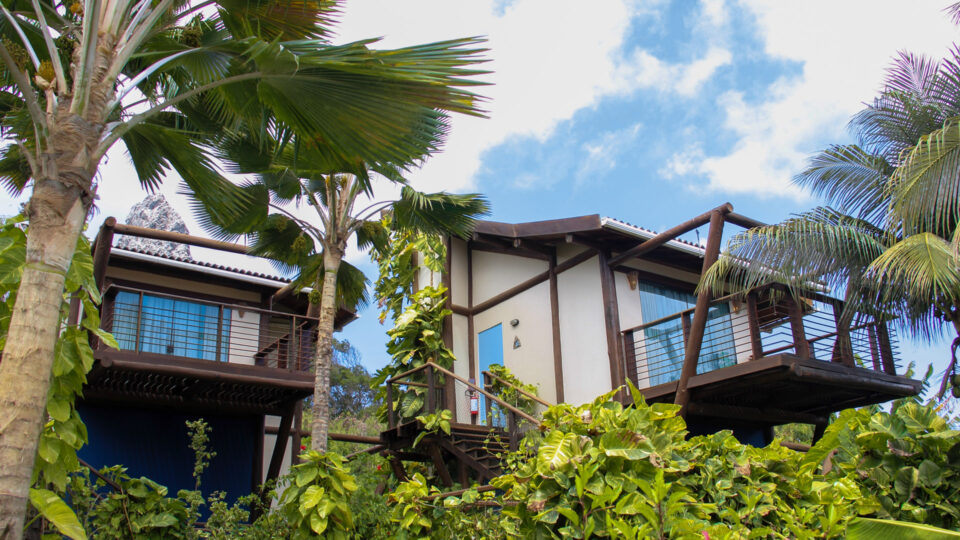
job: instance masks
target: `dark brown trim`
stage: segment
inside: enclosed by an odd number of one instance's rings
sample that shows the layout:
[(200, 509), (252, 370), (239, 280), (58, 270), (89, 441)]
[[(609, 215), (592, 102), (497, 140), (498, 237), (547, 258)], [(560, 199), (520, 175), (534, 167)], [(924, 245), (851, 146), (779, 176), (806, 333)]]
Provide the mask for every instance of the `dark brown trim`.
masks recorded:
[(513, 224), (488, 221), (477, 222), (475, 231), (482, 234), (487, 234), (511, 238), (545, 236), (598, 230), (602, 228), (599, 214), (588, 215), (568, 218)]
[[(472, 307), (470, 312), (477, 314), (487, 310), (549, 279), (551, 272), (548, 268), (548, 270), (536, 275), (514, 287)], [(587, 250), (557, 265), (555, 273), (559, 274), (576, 266), (596, 256), (596, 253), (591, 250)]]
[[(449, 310), (452, 306), (452, 297), (453, 293), (452, 284), (452, 267), (454, 243), (451, 235), (446, 236), (446, 252), (444, 265), (444, 269), (441, 279), (443, 285), (446, 289), (445, 307)], [(454, 419), (456, 416), (456, 406), (455, 385), (452, 379), (447, 378), (444, 382), (444, 407), (452, 412)], [(449, 350), (453, 350), (454, 333), (453, 326), (453, 314), (446, 316), (443, 321), (443, 340), (444, 344)]]
[[(249, 254), (249, 248), (245, 245), (219, 241), (176, 232), (159, 230), (125, 224), (115, 224), (114, 229), (116, 234), (120, 234), (150, 239), (159, 240), (191, 245), (223, 251), (244, 254)], [(114, 224), (116, 219), (111, 217), (107, 220), (114, 220)]]
[(93, 248), (93, 267), (95, 280), (98, 288), (102, 291), (105, 283), (107, 265), (112, 247), (113, 238), (116, 226), (116, 219), (112, 217), (108, 217), (103, 223), (95, 240)]
[(440, 449), (435, 443), (428, 446), (427, 450), (435, 470), (437, 474), (440, 478), (442, 483), (445, 487), (451, 487), (453, 484), (453, 480), (440, 452)]
[(311, 394), (313, 390), (313, 374), (308, 372), (298, 372), (278, 368), (194, 359), (158, 354), (132, 351), (96, 350), (94, 356), (104, 368), (161, 373), (169, 375), (191, 377), (204, 380), (267, 386)]
[[(473, 309), (474, 293), (473, 258), (473, 242), (468, 242), (466, 258), (467, 266), (467, 300), (468, 304), (467, 325), (468, 351), (468, 379), (477, 377), (477, 354), (474, 313)], [(475, 423), (478, 419), (478, 415), (470, 414), (470, 422)]]
[(728, 222), (748, 229), (767, 226), (766, 224), (755, 219), (732, 212), (726, 214), (725, 219)]
[(472, 241), (474, 244), (474, 250), (491, 253), (522, 257), (545, 261), (548, 260), (548, 256), (536, 251), (532, 251), (527, 249), (514, 247), (510, 244), (504, 243), (503, 245), (493, 244), (481, 237)]
[(264, 441), (265, 435), (265, 415), (261, 414), (258, 420), (258, 436), (255, 441), (254, 460), (252, 470), (252, 482), (251, 493), (256, 493), (264, 480), (263, 473)]
[(470, 316), (471, 312), (470, 308), (451, 303), (450, 309), (454, 314), (459, 315), (466, 316)]
[(560, 403), (564, 402), (564, 385), (561, 340), (559, 310), (559, 301), (557, 267), (556, 254), (550, 259), (549, 277), (551, 320), (553, 353), (555, 380), (556, 403)]
[(763, 352), (762, 339), (759, 326), (758, 299), (758, 295), (756, 291), (751, 291), (747, 296), (746, 304), (748, 319), (749, 336), (751, 347), (751, 360), (758, 360), (764, 356)]
[(719, 215), (722, 221), (723, 215), (732, 212), (733, 208), (729, 203), (725, 204), (663, 232), (610, 259), (608, 264), (615, 266), (625, 260), (636, 257), (639, 257), (676, 238), (711, 221), (712, 228), (712, 216)]
[(620, 351), (620, 335), (619, 312), (616, 293), (614, 272), (609, 264), (608, 254), (601, 251), (598, 255), (602, 299), (607, 347), (612, 388), (616, 389), (624, 384), (623, 370), (621, 365), (623, 357)]
[(292, 431), (292, 439), (291, 465), (295, 465), (300, 463), (301, 439), (303, 433), (302, 418), (303, 401), (298, 401), (295, 407)]
[(883, 321), (879, 321), (876, 325), (876, 336), (880, 351), (881, 360), (884, 372), (890, 375), (896, 375), (896, 369), (887, 323)]
[[(290, 432), (295, 414), (296, 403), (291, 403), (287, 408), (281, 417), (271, 458), (268, 468), (265, 484), (276, 479), (279, 475), (288, 443), (289, 445)], [(261, 496), (266, 495), (263, 492)]]
[[(706, 325), (709, 306), (712, 296), (712, 291), (704, 287), (698, 294), (689, 338), (686, 343), (684, 360), (675, 396), (674, 403), (681, 406), (680, 414), (685, 415), (690, 399), (688, 385), (691, 378), (696, 375), (697, 367)], [(732, 205), (726, 204), (711, 212), (709, 219), (710, 225), (701, 274), (703, 276), (718, 259), (720, 250), (724, 221), (724, 214), (732, 211)]]
[(688, 405), (688, 414), (704, 417), (712, 417), (741, 420), (766, 424), (777, 425), (789, 423), (819, 424), (826, 422), (826, 418), (817, 415), (791, 411), (767, 408), (761, 409), (751, 407), (724, 405), (712, 403), (708, 404), (692, 403)]
[[(177, 297), (184, 300), (206, 301), (240, 309), (254, 309), (264, 311), (271, 311), (276, 314), (304, 317), (296, 313), (270, 310), (266, 304), (234, 298), (164, 286), (153, 283), (122, 278), (111, 278), (108, 286), (114, 286), (124, 288), (134, 289)], [(202, 286), (203, 282), (195, 282)], [(233, 288), (227, 285), (221, 285), (223, 286)], [(236, 289), (242, 291), (247, 289)]]

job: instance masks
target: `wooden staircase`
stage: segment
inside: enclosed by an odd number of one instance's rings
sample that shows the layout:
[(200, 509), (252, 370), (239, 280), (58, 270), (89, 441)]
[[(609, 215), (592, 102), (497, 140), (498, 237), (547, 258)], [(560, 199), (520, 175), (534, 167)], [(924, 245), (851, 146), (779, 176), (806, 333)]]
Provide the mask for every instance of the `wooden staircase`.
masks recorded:
[[(535, 429), (539, 427), (540, 421), (488, 391), (494, 379), (515, 389), (527, 397), (549, 408), (551, 404), (487, 372), (483, 374), (487, 383), (481, 388), (446, 369), (431, 362), (387, 380), (388, 428), (381, 433), (382, 454), (389, 458), (394, 472), (401, 480), (407, 476), (402, 461), (416, 461), (432, 463), (437, 476), (444, 485), (452, 485), (455, 477), (463, 487), (474, 482), (484, 484), (501, 473), (504, 458), (509, 452), (517, 449), (522, 436), (521, 425)], [(484, 397), (488, 410), (473, 424), (452, 422), (449, 434), (439, 431), (424, 435), (415, 447), (414, 443), (425, 428), (414, 416), (433, 413), (443, 409), (446, 394), (444, 384), (437, 384), (442, 379), (451, 389), (455, 380)], [(399, 418), (394, 406), (394, 399), (401, 387), (426, 387), (424, 408), (411, 418)], [(494, 403), (501, 413), (498, 423), (493, 422), (489, 408)]]

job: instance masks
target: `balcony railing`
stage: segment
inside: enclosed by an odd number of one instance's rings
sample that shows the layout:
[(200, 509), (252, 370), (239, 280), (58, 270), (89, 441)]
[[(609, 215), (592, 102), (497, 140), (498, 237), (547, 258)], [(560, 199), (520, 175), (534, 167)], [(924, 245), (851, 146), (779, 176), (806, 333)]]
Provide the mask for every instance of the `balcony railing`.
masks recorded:
[[(859, 313), (848, 328), (837, 330), (843, 302), (815, 292), (805, 293), (798, 302), (780, 285), (767, 285), (742, 296), (727, 296), (711, 302), (697, 366), (698, 374), (781, 353), (791, 353), (803, 358), (835, 362), (871, 369), (893, 375), (897, 373), (897, 348), (895, 336), (885, 323)], [(694, 312), (692, 308), (622, 331), (627, 374), (640, 389), (679, 380)]]
[(303, 316), (233, 304), (211, 302), (188, 297), (111, 285), (107, 293), (112, 309), (106, 309), (101, 326), (112, 333), (119, 343), (121, 351), (131, 351), (146, 355), (157, 355), (269, 367), (293, 371), (311, 371), (314, 359), (317, 320)]

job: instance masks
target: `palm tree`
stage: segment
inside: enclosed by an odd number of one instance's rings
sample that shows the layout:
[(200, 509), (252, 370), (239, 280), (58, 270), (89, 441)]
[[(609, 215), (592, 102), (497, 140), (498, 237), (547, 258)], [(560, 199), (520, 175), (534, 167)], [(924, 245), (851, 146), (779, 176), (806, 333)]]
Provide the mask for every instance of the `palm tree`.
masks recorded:
[[(334, 172), (325, 148), (317, 144), (301, 144), (296, 137), (284, 144), (281, 138), (264, 139), (252, 135), (245, 137), (223, 137), (219, 146), (224, 156), (237, 164), (233, 172), (255, 174), (256, 180), (243, 187), (250, 195), (250, 206), (237, 215), (234, 222), (216, 218), (204, 219), (205, 226), (222, 238), (235, 239), (242, 234), (251, 236), (251, 252), (275, 260), (281, 268), (293, 271), (297, 274), (290, 287), (312, 287), (310, 315), (319, 316), (315, 359), (315, 384), (311, 419), (311, 445), (313, 450), (326, 451), (329, 416), (330, 372), (333, 361), (334, 317), (338, 306), (358, 306), (366, 302), (366, 279), (360, 271), (343, 260), (349, 242), (355, 238), (359, 249), (384, 249), (390, 228), (466, 237), (472, 232), (476, 218), (489, 212), (486, 200), (477, 194), (420, 193), (409, 187), (398, 168), (379, 166), (377, 174)], [(401, 185), (400, 198), (370, 202), (361, 208), (363, 199), (373, 200), (373, 183)], [(382, 213), (389, 213), (390, 220), (381, 219)]]
[(960, 137), (960, 50), (954, 47), (949, 57), (938, 62), (901, 52), (889, 69), (881, 95), (852, 118), (850, 126), (859, 143), (832, 146), (811, 158), (809, 166), (794, 178), (794, 182), (826, 200), (828, 204), (774, 225), (749, 230), (732, 238), (720, 260), (704, 277), (700, 285), (745, 290), (772, 279), (789, 285), (796, 292), (815, 280), (845, 292), (846, 305), (840, 323), (849, 327), (856, 311), (887, 319), (896, 318), (905, 330), (922, 339), (930, 339), (951, 328), (957, 335), (953, 349), (960, 343)]
[(30, 223), (26, 263), (0, 368), (0, 537), (20, 538), (38, 437), (44, 418), (65, 271), (86, 218), (96, 198), (96, 175), (103, 156), (121, 140), (135, 165), (141, 185), (153, 189), (170, 167), (177, 171), (198, 200), (240, 205), (246, 195), (218, 174), (203, 143), (208, 133), (218, 133), (242, 121), (260, 121), (264, 106), (292, 132), (325, 141), (329, 157), (348, 171), (363, 159), (371, 163), (407, 165), (436, 150), (445, 130), (444, 112), (479, 114), (476, 97), (468, 90), (477, 60), (476, 38), (387, 51), (371, 50), (372, 40), (336, 46), (326, 41), (339, 6), (334, 1), (207, 0), (189, 4), (182, 0), (79, 0), (61, 3), (50, 0), (14, 0), (0, 5), (0, 109), (5, 147), (0, 152), (0, 180), (15, 193), (32, 186), (26, 213)]

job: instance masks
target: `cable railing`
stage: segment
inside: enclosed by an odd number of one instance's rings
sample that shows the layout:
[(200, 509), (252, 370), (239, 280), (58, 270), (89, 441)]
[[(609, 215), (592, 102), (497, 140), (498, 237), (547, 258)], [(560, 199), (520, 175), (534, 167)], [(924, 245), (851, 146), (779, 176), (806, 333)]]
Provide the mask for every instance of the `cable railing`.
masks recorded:
[(292, 371), (311, 371), (315, 354), (317, 320), (309, 317), (240, 305), (207, 301), (194, 298), (113, 285), (108, 288), (109, 307), (102, 318), (101, 327), (113, 333), (122, 351), (240, 364), (261, 366)]
[[(716, 299), (710, 304), (697, 367), (698, 374), (777, 354), (788, 353), (804, 358), (841, 363), (848, 366), (857, 366), (895, 375), (899, 367), (897, 363), (898, 351), (896, 336), (886, 323), (858, 313), (846, 327), (841, 322), (842, 302), (816, 292), (805, 293), (796, 300), (782, 286), (771, 284), (751, 291), (745, 295), (732, 295)], [(627, 373), (640, 389), (679, 380), (694, 312), (691, 308), (629, 329), (622, 332)]]

